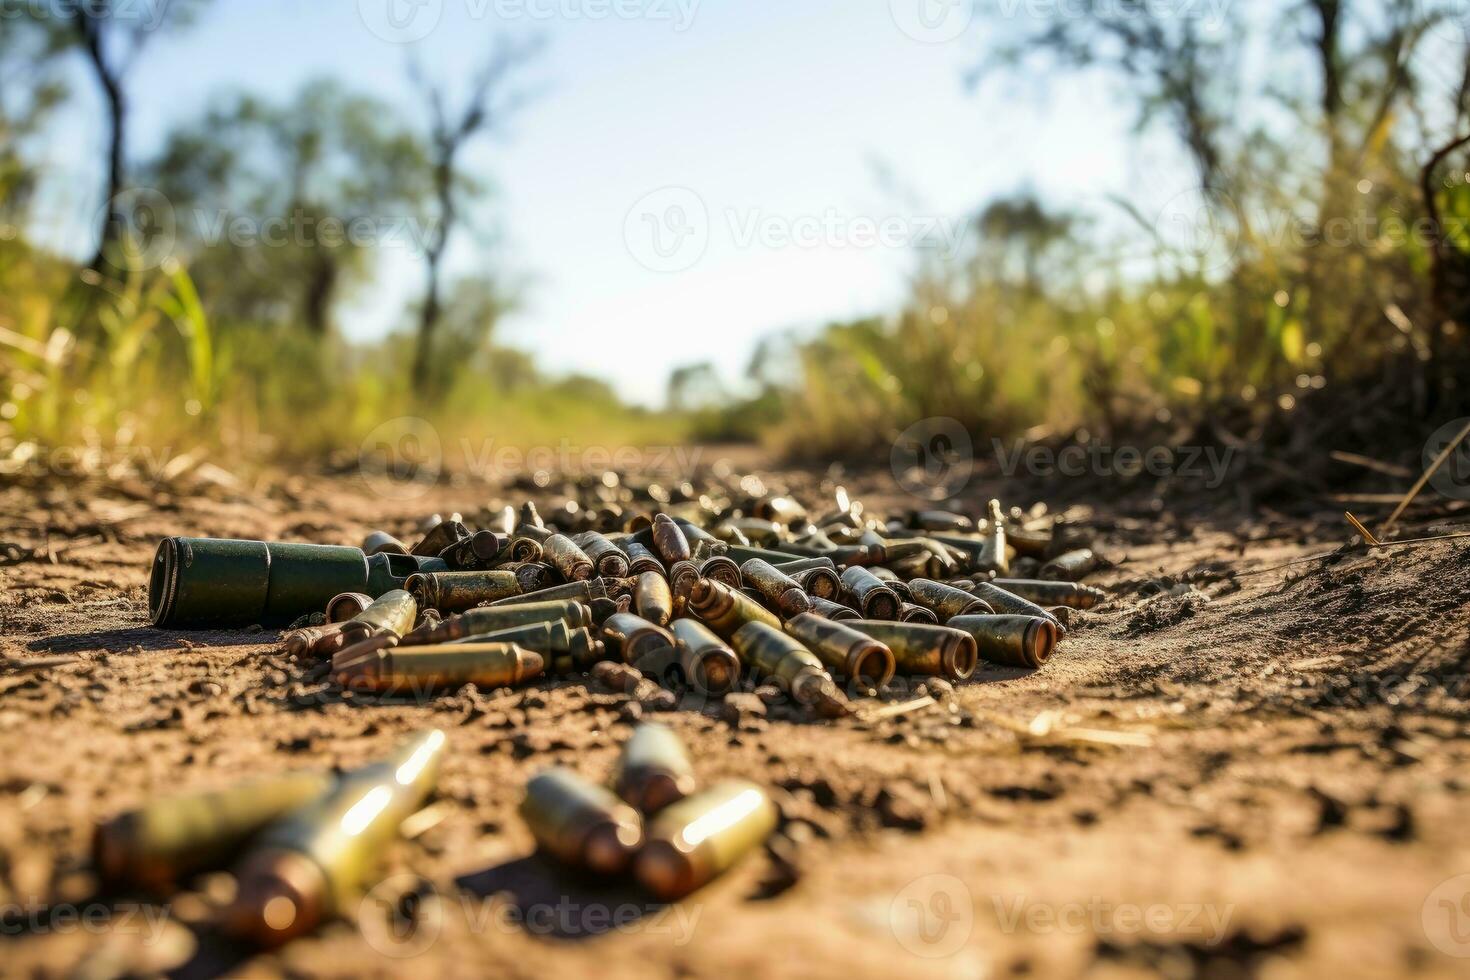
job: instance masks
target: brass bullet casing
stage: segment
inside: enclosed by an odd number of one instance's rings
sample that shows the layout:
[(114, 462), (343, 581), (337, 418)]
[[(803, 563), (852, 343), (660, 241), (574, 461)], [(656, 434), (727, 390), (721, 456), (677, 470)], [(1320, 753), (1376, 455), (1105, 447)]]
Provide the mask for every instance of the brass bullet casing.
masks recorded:
[(513, 506), (506, 504), (493, 519), (491, 528), (504, 535), (508, 538), (512, 536), (517, 525), (519, 523), (516, 510)]
[(724, 554), (728, 546), (726, 543), (690, 521), (678, 518), (673, 518), (683, 532), (691, 550), (691, 559), (697, 562), (702, 562), (711, 557)]
[(329, 624), (344, 623), (365, 610), (372, 604), (373, 598), (364, 593), (354, 592), (338, 594), (328, 602), (325, 609), (326, 622)]
[(428, 530), (423, 538), (410, 551), (411, 555), (426, 557), (436, 556), (455, 543), (470, 536), (470, 530), (459, 520), (449, 520), (440, 522)]
[(909, 516), (908, 525), (913, 528), (925, 531), (968, 531), (974, 529), (974, 523), (969, 517), (952, 512), (935, 510), (914, 512)]
[(222, 922), (229, 933), (269, 948), (314, 930), (320, 923), (351, 908), (352, 901), (365, 888), (404, 819), (421, 808), (435, 787), (448, 740), (442, 731), (434, 730), (418, 736), (383, 762), (344, 774), (329, 794), (295, 811), (268, 827), (236, 868), (237, 896)]
[[(715, 529), (716, 536), (729, 539), (732, 531), (760, 547), (776, 543), (780, 540), (783, 528), (771, 521), (752, 517), (728, 519)], [(732, 554), (732, 558), (740, 563), (750, 556), (742, 558)], [(737, 542), (741, 548), (749, 545)]]
[(896, 672), (896, 660), (891, 650), (881, 642), (841, 623), (810, 613), (803, 613), (785, 622), (785, 630), (819, 658), (831, 673), (880, 689), (888, 685)]
[(584, 604), (571, 600), (559, 600), (518, 605), (480, 607), (446, 619), (436, 627), (423, 633), (415, 632), (411, 638), (417, 645), (429, 645), (480, 636), (519, 626), (545, 622), (564, 622), (573, 627), (585, 627), (591, 625), (591, 612)]
[(605, 649), (602, 643), (594, 638), (590, 630), (584, 627), (571, 627), (564, 621), (527, 624), (464, 640), (450, 642), (450, 646), (463, 645), (470, 642), (497, 643), (510, 643), (541, 655), (545, 661), (547, 673), (563, 675), (586, 670), (605, 657)]
[(1100, 568), (1103, 563), (1090, 548), (1083, 548), (1064, 553), (1043, 565), (1039, 573), (1044, 579), (1074, 582), (1078, 581)]
[(486, 602), (519, 595), (524, 593), (515, 572), (502, 570), (419, 573), (410, 577), (405, 586), (421, 607), (434, 608), (446, 613), (462, 612)]
[(471, 683), (486, 689), (517, 686), (542, 674), (545, 668), (545, 657), (510, 643), (486, 642), (414, 647), (392, 647), (370, 651), (359, 656), (348, 656), (352, 650), (343, 651), (333, 658), (333, 671), (338, 685), (346, 690), (385, 693), (404, 691), (415, 693), (454, 688)]
[(544, 528), (525, 524), (517, 525), (511, 537), (510, 546), (510, 557), (516, 562), (533, 561), (541, 561), (543, 557), (543, 542), (553, 534)]
[(991, 584), (1045, 607), (1063, 606), (1081, 610), (1091, 609), (1107, 597), (1107, 593), (1095, 587), (1070, 582), (1012, 579), (994, 579)]
[(525, 562), (512, 562), (498, 566), (499, 570), (514, 573), (523, 594), (533, 593), (556, 585), (561, 582), (561, 576), (555, 568), (542, 562), (529, 561)]
[(690, 591), (687, 606), (688, 611), (706, 624), (714, 633), (727, 640), (732, 640), (735, 633), (747, 623), (760, 622), (779, 632), (781, 622), (774, 614), (740, 591), (708, 579), (699, 579)]
[(840, 596), (842, 587), (839, 574), (829, 559), (807, 559), (775, 566), (779, 570), (792, 577), (808, 596), (835, 601)]
[(670, 628), (675, 640), (680, 666), (686, 682), (696, 691), (707, 696), (720, 696), (730, 691), (739, 682), (741, 671), (740, 660), (729, 646), (700, 622), (690, 617), (674, 620)]
[(810, 607), (810, 599), (797, 582), (762, 559), (751, 559), (741, 565), (741, 575), (744, 583), (757, 591), (768, 606), (773, 607), (782, 618), (789, 618), (808, 611)]
[(639, 575), (649, 572), (656, 572), (662, 574), (665, 570), (664, 565), (652, 551), (645, 545), (639, 542), (631, 540), (625, 543), (624, 548), (629, 560), (628, 565), (628, 574)]
[(255, 779), (218, 791), (188, 793), (159, 798), (98, 825), (92, 839), (93, 866), (103, 881), (114, 887), (137, 886), (154, 893), (167, 892), (190, 875), (217, 866), (230, 858), (246, 840), (272, 821), (328, 792), (336, 779), (332, 774), (299, 772)]
[(967, 633), (975, 639), (979, 656), (990, 663), (1021, 668), (1038, 669), (1049, 660), (1055, 648), (1058, 635), (1055, 625), (1048, 619), (1027, 616), (1005, 615), (956, 616), (948, 625)]
[(992, 499), (988, 506), (988, 524), (984, 537), (985, 548), (974, 565), (975, 570), (1005, 575), (1009, 569), (1009, 559), (1005, 518), (998, 500)]
[(645, 815), (651, 815), (695, 792), (697, 784), (691, 760), (683, 743), (675, 733), (664, 725), (645, 723), (637, 726), (629, 739), (625, 742), (612, 774), (611, 785), (619, 797)]
[(675, 647), (674, 637), (669, 631), (658, 625), (632, 613), (618, 613), (608, 618), (601, 626), (602, 638), (609, 652), (615, 658), (632, 665), (649, 653)]
[(692, 560), (676, 562), (670, 566), (667, 578), (673, 598), (675, 615), (682, 614), (687, 606), (689, 597), (701, 577), (697, 565)]
[(543, 558), (554, 567), (566, 581), (580, 581), (593, 577), (595, 568), (592, 559), (565, 535), (557, 533), (550, 536), (542, 543)]
[(763, 548), (733, 545), (728, 548), (726, 555), (738, 565), (755, 558), (759, 558), (774, 564), (784, 564), (814, 556), (796, 554), (785, 551), (775, 551)]
[(509, 541), (492, 531), (480, 530), (450, 545), (437, 555), (453, 570), (466, 571), (487, 569), (494, 566), (501, 553), (509, 548)]
[(663, 900), (670, 901), (686, 896), (730, 869), (744, 857), (762, 846), (777, 827), (779, 812), (765, 791), (750, 782), (729, 780), (665, 808), (648, 828), (648, 840), (636, 860), (635, 874), (641, 884)]
[[(939, 619), (933, 611), (917, 604), (905, 602), (901, 604), (899, 622), (917, 623), (933, 625), (939, 625)], [(853, 618), (859, 618), (855, 614)]]
[(761, 498), (755, 502), (753, 512), (756, 517), (787, 527), (794, 527), (806, 521), (807, 513), (805, 507), (792, 497), (785, 495), (774, 495)]
[(989, 614), (995, 612), (987, 603), (968, 592), (942, 583), (926, 579), (914, 579), (907, 583), (913, 602), (931, 610), (942, 623), (956, 616)]
[(901, 601), (896, 592), (866, 568), (852, 565), (842, 572), (841, 580), (855, 607), (868, 619), (896, 620), (899, 613)]
[(634, 593), (634, 608), (639, 616), (661, 627), (667, 627), (673, 616), (674, 606), (674, 598), (668, 581), (661, 572), (646, 572), (637, 577)]
[(630, 556), (602, 534), (594, 531), (588, 531), (573, 537), (574, 543), (578, 545), (592, 562), (597, 576), (616, 578), (627, 577), (630, 573)]
[(379, 530), (370, 532), (364, 539), (361, 549), (367, 555), (382, 553), (405, 555), (410, 554), (407, 546), (394, 536), (384, 531)]
[(540, 847), (553, 857), (569, 865), (608, 875), (619, 873), (627, 867), (642, 841), (641, 821), (637, 812), (606, 788), (585, 780), (570, 769), (558, 767), (540, 772), (527, 783), (525, 796), (519, 808), (520, 815)]
[(731, 643), (744, 668), (758, 680), (769, 680), (790, 693), (799, 703), (808, 704), (816, 703), (823, 685), (832, 686), (832, 681), (821, 660), (797, 640), (766, 622), (748, 622), (734, 633)]
[(669, 566), (676, 562), (689, 560), (693, 557), (690, 544), (682, 528), (667, 514), (660, 513), (655, 515), (650, 531), (653, 551)]
[(285, 651), (289, 655), (300, 657), (311, 655), (325, 655), (342, 647), (341, 632), (346, 623), (331, 623), (318, 627), (307, 627), (291, 631), (285, 634), (282, 639)]
[(1065, 627), (1058, 617), (1044, 607), (1012, 593), (990, 582), (976, 582), (967, 591), (986, 601), (996, 614), (1034, 616), (1052, 621), (1058, 630), (1059, 636), (1065, 634)]
[(735, 590), (744, 586), (739, 565), (727, 555), (711, 555), (698, 565), (698, 576), (720, 582)]
[(886, 644), (895, 656), (898, 672), (907, 676), (938, 676), (954, 681), (964, 681), (972, 676), (976, 667), (978, 654), (975, 638), (963, 630), (943, 626), (868, 620), (845, 621), (846, 626), (868, 635)]
[(413, 595), (403, 590), (394, 590), (373, 601), (368, 607), (343, 625), (341, 636), (344, 644), (352, 644), (372, 636), (390, 634), (401, 637), (413, 629), (418, 607)]
[(811, 599), (811, 612), (834, 621), (854, 620), (862, 618), (862, 614), (847, 606), (814, 596)]

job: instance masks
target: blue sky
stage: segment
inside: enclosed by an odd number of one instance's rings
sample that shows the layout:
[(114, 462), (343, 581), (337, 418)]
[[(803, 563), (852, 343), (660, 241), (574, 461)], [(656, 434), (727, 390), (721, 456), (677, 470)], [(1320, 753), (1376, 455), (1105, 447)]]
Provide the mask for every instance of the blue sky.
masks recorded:
[[(136, 113), (133, 157), (149, 154), (173, 122), (194, 116), (214, 93), (234, 88), (287, 98), (309, 77), (333, 75), (422, 117), (404, 68), (409, 49), (445, 81), (466, 83), (497, 35), (540, 33), (548, 47), (523, 80), (542, 94), (498, 137), (475, 144), (469, 165), (498, 189), (479, 225), (499, 229), (494, 248), (463, 235), (451, 251), (451, 270), (470, 273), (489, 267), (526, 283), (524, 307), (505, 323), (500, 341), (536, 349), (547, 368), (610, 376), (625, 397), (650, 404), (660, 401), (671, 368), (706, 359), (736, 379), (760, 336), (779, 329), (813, 329), (832, 319), (889, 312), (902, 300), (919, 248), (951, 246), (965, 217), (996, 195), (1029, 187), (1062, 204), (1096, 203), (1109, 193), (1151, 192), (1161, 201), (1188, 187), (1188, 174), (1166, 149), (1130, 140), (1131, 107), (1097, 78), (998, 81), (973, 94), (962, 82), (1000, 31), (1017, 27), (993, 10), (1025, 11), (1016, 0), (979, 14), (956, 0), (223, 0), (185, 34), (159, 37), (128, 82)], [(99, 204), (99, 110), (89, 91), (65, 116), (48, 144), (56, 176), (45, 200), (57, 212), (84, 216)], [(372, 338), (403, 324), (405, 308), (422, 289), (422, 268), (410, 250), (390, 249), (381, 254), (376, 281), (338, 320), (349, 337)], [(86, 252), (87, 221), (51, 222), (67, 247)]]

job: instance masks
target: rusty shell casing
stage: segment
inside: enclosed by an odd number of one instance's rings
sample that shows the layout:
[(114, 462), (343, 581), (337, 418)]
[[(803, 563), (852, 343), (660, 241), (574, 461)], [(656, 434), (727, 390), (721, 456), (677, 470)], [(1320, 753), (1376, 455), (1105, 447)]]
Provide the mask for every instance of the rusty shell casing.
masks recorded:
[(986, 530), (983, 536), (985, 547), (974, 563), (975, 571), (992, 572), (1002, 575), (1009, 571), (1009, 557), (1006, 533), (1006, 522), (999, 501), (992, 498), (988, 506), (988, 521)]
[(364, 593), (356, 592), (340, 593), (334, 597), (326, 604), (325, 613), (327, 624), (345, 623), (365, 610), (372, 604), (373, 598)]
[(393, 535), (381, 530), (376, 530), (369, 533), (364, 539), (361, 549), (367, 555), (386, 553), (405, 555), (409, 554), (409, 550), (405, 544)]
[(698, 787), (689, 753), (681, 740), (671, 729), (663, 725), (646, 723), (638, 726), (624, 745), (612, 772), (611, 787), (620, 798), (643, 814), (651, 815), (688, 796)]
[(899, 622), (916, 623), (938, 625), (940, 620), (932, 610), (916, 604), (905, 602), (900, 606)]
[(743, 582), (739, 565), (726, 554), (710, 555), (698, 565), (698, 576), (723, 583), (733, 589), (742, 588)]
[(1039, 574), (1045, 579), (1075, 582), (1098, 570), (1103, 564), (1096, 554), (1088, 547), (1067, 552), (1047, 562), (1041, 569)]
[(615, 661), (602, 661), (593, 665), (588, 672), (597, 681), (613, 691), (629, 695), (637, 695), (643, 691), (658, 688), (645, 678), (640, 670), (630, 665)]
[(814, 596), (811, 599), (811, 612), (831, 620), (837, 621), (852, 620), (862, 618), (862, 614), (851, 608), (833, 601)]
[(675, 644), (672, 634), (661, 626), (632, 613), (618, 613), (605, 620), (601, 627), (602, 638), (610, 653), (616, 658), (627, 664), (634, 664), (647, 654), (663, 649), (673, 648)]
[(729, 646), (700, 622), (690, 617), (674, 620), (670, 628), (675, 640), (680, 668), (687, 683), (698, 693), (708, 696), (720, 696), (731, 690), (739, 681), (741, 670), (739, 658)]
[(509, 545), (508, 540), (490, 530), (480, 530), (450, 545), (437, 555), (453, 570), (467, 571), (488, 569), (494, 565), (501, 554)]
[(403, 590), (395, 590), (387, 593), (375, 600), (363, 611), (344, 624), (341, 633), (344, 643), (351, 644), (372, 636), (390, 634), (401, 637), (413, 629), (418, 609), (418, 605), (413, 595)]
[(844, 570), (841, 580), (855, 607), (868, 619), (895, 620), (899, 614), (901, 601), (896, 592), (865, 567), (851, 566)]
[(689, 597), (701, 577), (696, 564), (693, 560), (676, 562), (670, 566), (667, 578), (673, 598), (675, 614), (680, 614), (687, 606)]
[(341, 634), (345, 623), (332, 623), (317, 627), (307, 627), (287, 632), (281, 639), (286, 653), (293, 656), (300, 657), (330, 653), (341, 646)]
[(348, 910), (374, 873), (404, 819), (419, 809), (435, 788), (447, 743), (444, 732), (435, 730), (420, 735), (382, 762), (346, 773), (326, 796), (287, 815), (266, 829), (236, 869), (237, 897), (223, 919), (226, 931), (269, 948), (314, 930), (321, 922)]
[(963, 590), (929, 579), (914, 579), (907, 583), (913, 602), (931, 610), (942, 623), (956, 616), (989, 614), (995, 612), (985, 601)]
[(488, 602), (524, 594), (515, 572), (503, 570), (419, 573), (408, 580), (406, 586), (421, 607), (434, 608), (446, 613), (458, 613)]
[(747, 623), (761, 622), (779, 631), (781, 622), (774, 614), (740, 591), (713, 580), (699, 579), (688, 594), (687, 610), (706, 624), (714, 633), (727, 640), (732, 640), (735, 633)]
[(894, 653), (898, 673), (908, 676), (938, 676), (954, 681), (963, 681), (973, 676), (977, 663), (977, 645), (974, 637), (962, 630), (944, 626), (869, 620), (855, 620), (843, 623), (884, 643)]
[(676, 519), (690, 546), (691, 552), (691, 560), (702, 563), (709, 558), (724, 555), (728, 547), (726, 543), (692, 522)]
[(509, 553), (512, 560), (519, 562), (528, 561), (541, 561), (543, 557), (543, 543), (553, 533), (543, 528), (522, 524), (517, 526), (511, 536)]
[(447, 619), (423, 635), (416, 632), (412, 638), (417, 644), (430, 645), (479, 636), (528, 624), (563, 621), (573, 627), (585, 627), (591, 625), (591, 612), (584, 604), (571, 600), (562, 600), (506, 606), (494, 606), (477, 608)]
[(1079, 583), (1017, 579), (994, 579), (991, 584), (1044, 607), (1063, 606), (1081, 610), (1091, 609), (1107, 597), (1106, 591)]
[(325, 794), (335, 782), (331, 773), (296, 772), (255, 779), (222, 790), (174, 795), (156, 799), (96, 826), (92, 844), (93, 864), (102, 880), (113, 887), (136, 886), (157, 894), (172, 890), (183, 878), (226, 862), (253, 835), (279, 817)]
[(648, 828), (648, 839), (637, 859), (634, 873), (641, 884), (663, 900), (673, 900), (688, 895), (736, 865), (743, 858), (761, 847), (778, 826), (778, 810), (765, 791), (750, 782), (729, 780), (680, 801), (661, 811)]
[(410, 554), (425, 557), (437, 556), (450, 546), (463, 539), (470, 537), (471, 531), (459, 520), (449, 520), (440, 522), (428, 530), (422, 539), (411, 549)]
[(668, 581), (661, 572), (646, 572), (637, 577), (634, 593), (634, 608), (639, 616), (661, 627), (667, 627), (673, 617), (674, 607), (674, 598)]
[(650, 531), (652, 550), (668, 565), (681, 561), (689, 561), (692, 557), (692, 551), (688, 539), (679, 524), (666, 514), (660, 513), (655, 515)]
[(832, 685), (831, 678), (819, 658), (797, 640), (764, 621), (748, 622), (734, 633), (731, 642), (745, 669), (758, 680), (769, 680), (790, 693), (798, 701), (805, 704), (813, 703), (823, 685)]
[(986, 601), (995, 613), (1003, 615), (1013, 615), (1030, 616), (1047, 619), (1053, 622), (1060, 634), (1065, 634), (1065, 627), (1058, 617), (1047, 609), (1020, 596), (1014, 594), (989, 582), (975, 582), (967, 591)]
[(541, 544), (544, 560), (553, 566), (567, 582), (586, 580), (593, 577), (595, 569), (593, 562), (570, 538), (562, 534), (552, 534)]
[(555, 568), (542, 562), (528, 561), (526, 562), (513, 562), (497, 566), (502, 571), (513, 572), (524, 594), (533, 593), (560, 584), (562, 578)]
[(665, 569), (663, 564), (649, 547), (639, 542), (629, 540), (624, 546), (628, 558), (628, 574), (639, 575), (649, 572), (663, 573)]
[(559, 861), (601, 874), (616, 874), (627, 868), (642, 841), (641, 821), (637, 812), (608, 789), (584, 779), (569, 769), (558, 767), (540, 772), (527, 783), (525, 796), (519, 808), (520, 815), (540, 847)]
[(810, 601), (800, 584), (762, 559), (751, 559), (740, 566), (743, 583), (759, 592), (763, 600), (783, 618), (789, 618), (810, 610)]
[(392, 647), (371, 651), (355, 658), (338, 655), (333, 659), (333, 669), (338, 685), (346, 690), (382, 693), (440, 690), (471, 684), (487, 689), (518, 686), (542, 674), (545, 668), (545, 657), (511, 643), (486, 642), (414, 647)]
[(573, 540), (593, 563), (597, 575), (605, 577), (620, 578), (627, 577), (630, 573), (630, 556), (606, 537), (594, 530), (577, 535)]
[(979, 657), (993, 664), (1038, 670), (1049, 660), (1056, 646), (1058, 634), (1055, 624), (1046, 618), (1012, 615), (977, 615), (956, 617), (947, 625), (967, 633), (975, 639)]
[(842, 586), (839, 574), (827, 559), (809, 559), (808, 561), (821, 563), (798, 569), (794, 566), (805, 563), (791, 563), (777, 568), (792, 577), (808, 596), (835, 601), (841, 594)]
[(880, 641), (838, 622), (810, 613), (805, 613), (788, 620), (785, 625), (786, 632), (804, 645), (833, 673), (880, 689), (888, 685), (896, 671), (896, 660), (891, 650)]

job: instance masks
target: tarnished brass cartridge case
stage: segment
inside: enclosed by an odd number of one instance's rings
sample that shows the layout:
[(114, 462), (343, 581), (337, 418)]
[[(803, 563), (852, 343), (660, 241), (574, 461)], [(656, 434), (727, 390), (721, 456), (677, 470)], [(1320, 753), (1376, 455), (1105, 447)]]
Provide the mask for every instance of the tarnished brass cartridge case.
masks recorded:
[(438, 555), (453, 570), (480, 570), (487, 569), (495, 565), (502, 552), (509, 548), (509, 541), (492, 531), (480, 530), (452, 544)]
[[(759, 547), (776, 543), (780, 539), (783, 529), (774, 522), (754, 517), (732, 518), (723, 522), (714, 532), (716, 536), (743, 547), (749, 546), (743, 542), (735, 541), (731, 531)], [(749, 556), (741, 557), (731, 554), (738, 563), (746, 560)]]
[(341, 633), (345, 623), (332, 623), (317, 627), (306, 627), (288, 632), (281, 638), (286, 653), (298, 657), (331, 653), (342, 645)]
[(591, 626), (591, 613), (586, 605), (572, 600), (560, 600), (505, 606), (493, 606), (477, 608), (447, 619), (432, 629), (423, 633), (416, 632), (410, 637), (417, 645), (430, 645), (475, 637), (528, 624), (563, 621), (573, 628)]
[(681, 561), (689, 561), (692, 557), (692, 551), (688, 540), (682, 528), (667, 514), (660, 513), (655, 515), (650, 531), (653, 551), (668, 565)]
[(873, 619), (895, 620), (899, 614), (901, 601), (896, 592), (866, 568), (858, 566), (846, 568), (841, 577), (842, 584), (852, 599), (856, 608), (860, 610), (866, 618)]
[(896, 671), (896, 662), (892, 651), (880, 641), (840, 623), (811, 613), (803, 613), (785, 622), (785, 630), (819, 658), (831, 673), (881, 689), (891, 681)]
[(590, 531), (575, 536), (573, 540), (592, 562), (597, 576), (616, 578), (627, 577), (630, 573), (630, 556), (601, 533)]
[(1075, 582), (1080, 580), (1100, 568), (1103, 563), (1091, 549), (1083, 548), (1064, 553), (1041, 566), (1040, 575), (1045, 579)]
[(691, 560), (702, 562), (713, 556), (723, 555), (729, 547), (726, 543), (690, 521), (674, 518), (675, 522), (679, 525), (689, 543), (691, 551)]
[(674, 603), (675, 614), (681, 614), (687, 606), (688, 599), (700, 577), (697, 565), (691, 560), (672, 563), (669, 569), (668, 580)]
[(955, 616), (988, 614), (994, 611), (986, 602), (967, 592), (939, 582), (925, 579), (914, 579), (907, 584), (913, 602), (931, 610), (942, 623)]
[(811, 600), (811, 611), (828, 619), (836, 621), (852, 620), (862, 618), (862, 614), (846, 605), (813, 596)]
[(658, 650), (674, 648), (675, 644), (672, 634), (662, 627), (632, 613), (619, 613), (608, 618), (601, 626), (602, 639), (612, 656), (628, 664), (635, 664), (643, 657)]
[(637, 812), (606, 788), (588, 781), (566, 768), (553, 768), (540, 773), (529, 781), (519, 812), (540, 847), (553, 857), (567, 864), (603, 874), (615, 874), (627, 868), (642, 841), (641, 821)]
[(687, 683), (700, 694), (718, 697), (728, 692), (738, 683), (741, 672), (740, 661), (732, 649), (698, 620), (682, 617), (671, 624), (670, 630), (675, 639), (680, 667)]
[(540, 562), (543, 558), (543, 543), (553, 534), (545, 528), (521, 523), (515, 529), (510, 541), (510, 558), (516, 562), (534, 561)]
[(113, 887), (137, 886), (157, 894), (171, 889), (188, 876), (226, 861), (253, 835), (275, 819), (323, 795), (335, 781), (331, 774), (298, 772), (255, 779), (222, 790), (175, 795), (156, 799), (96, 826), (92, 850), (95, 869), (104, 882)]
[(405, 555), (409, 554), (409, 550), (405, 544), (391, 534), (380, 530), (371, 532), (364, 539), (361, 550), (368, 555), (387, 553)]
[[(899, 618), (900, 622), (937, 625), (940, 621), (934, 612), (922, 606), (906, 602), (901, 605)], [(858, 618), (855, 614), (854, 618)]]
[(431, 573), (419, 573), (410, 577), (405, 587), (414, 597), (420, 606), (434, 608), (446, 613), (462, 612), (483, 603), (521, 595), (523, 591), (515, 571), (490, 570)]
[(843, 624), (883, 642), (894, 654), (898, 673), (908, 676), (936, 676), (955, 681), (966, 680), (973, 675), (977, 662), (977, 650), (975, 638), (963, 630), (943, 626), (868, 620), (853, 620)]
[(974, 523), (969, 517), (953, 512), (933, 510), (913, 512), (910, 516), (908, 523), (911, 528), (927, 531), (968, 531), (974, 529)]
[(629, 562), (628, 574), (639, 575), (648, 572), (664, 573), (665, 567), (655, 554), (644, 544), (629, 540), (624, 546)]
[(809, 559), (805, 561), (822, 563), (803, 568), (795, 568), (799, 563), (790, 563), (784, 566), (778, 566), (780, 570), (791, 576), (808, 596), (835, 601), (841, 594), (842, 587), (839, 574), (826, 559)]
[(663, 900), (672, 900), (688, 895), (733, 867), (744, 857), (761, 847), (777, 826), (779, 813), (767, 794), (756, 785), (741, 781), (724, 782), (665, 808), (648, 828), (648, 842), (638, 856), (634, 872), (641, 884)]
[(1055, 648), (1058, 636), (1055, 624), (1044, 618), (1010, 615), (955, 616), (947, 625), (967, 633), (975, 639), (979, 656), (988, 662), (1008, 666), (1036, 669), (1048, 662)]
[(820, 659), (797, 640), (766, 622), (749, 622), (735, 632), (730, 642), (741, 661), (742, 667), (759, 680), (767, 680), (776, 684), (803, 704), (815, 704), (824, 685), (832, 686), (831, 678)]
[(563, 675), (587, 670), (605, 656), (605, 649), (602, 643), (594, 637), (589, 629), (582, 627), (572, 628), (563, 620), (527, 624), (464, 640), (454, 641), (449, 645), (462, 645), (468, 643), (510, 643), (542, 655), (546, 665), (546, 673)]
[(1008, 545), (1020, 556), (1044, 560), (1049, 551), (1054, 539), (1051, 530), (1030, 530), (1009, 524), (1006, 529)]
[(991, 584), (1045, 607), (1062, 606), (1083, 610), (1091, 609), (1107, 597), (1107, 593), (1100, 589), (1078, 583), (1013, 579), (996, 579)]
[(403, 820), (422, 806), (436, 784), (447, 741), (443, 732), (434, 730), (416, 738), (385, 761), (345, 774), (330, 793), (269, 826), (236, 869), (237, 897), (223, 919), (228, 932), (271, 948), (310, 931), (329, 918), (347, 911), (370, 879)]
[(773, 608), (782, 618), (789, 618), (810, 610), (809, 598), (798, 583), (762, 559), (751, 559), (741, 565), (741, 576), (745, 585), (756, 590), (767, 605)]
[(672, 618), (674, 610), (674, 598), (668, 581), (661, 572), (645, 572), (637, 578), (634, 593), (634, 608), (639, 616), (661, 627), (667, 627)]
[(373, 598), (363, 593), (355, 592), (350, 592), (337, 595), (327, 603), (325, 610), (327, 624), (344, 623), (365, 610), (372, 604)]
[(739, 565), (725, 554), (711, 556), (698, 565), (698, 577), (708, 578), (722, 583), (733, 589), (740, 589), (743, 584)]
[(611, 786), (620, 798), (644, 814), (651, 815), (693, 793), (697, 785), (692, 763), (684, 744), (672, 730), (663, 725), (646, 723), (638, 726), (623, 747), (612, 774)]
[(333, 669), (338, 686), (348, 690), (387, 693), (398, 691), (418, 692), (454, 688), (471, 683), (486, 689), (517, 686), (540, 675), (545, 669), (545, 657), (509, 643), (486, 642), (447, 644), (418, 647), (394, 647), (373, 651), (357, 657), (338, 655), (333, 659)]
[(344, 644), (353, 644), (371, 636), (390, 634), (401, 637), (412, 631), (417, 614), (418, 605), (412, 594), (403, 590), (394, 590), (373, 601), (368, 607), (343, 625), (341, 635)]
[(542, 543), (543, 558), (549, 563), (568, 581), (578, 581), (592, 578), (595, 570), (593, 562), (570, 538), (561, 534), (553, 534)]
[(985, 548), (973, 566), (978, 571), (1005, 574), (1009, 568), (1009, 557), (1006, 533), (1006, 521), (998, 500), (992, 499), (988, 506), (988, 525), (984, 534)]
[(1045, 608), (989, 582), (976, 582), (967, 591), (986, 601), (995, 613), (1003, 615), (1020, 615), (1048, 619), (1056, 625), (1060, 634), (1065, 634), (1065, 628), (1057, 616)]
[(714, 633), (727, 640), (732, 640), (736, 631), (749, 622), (762, 622), (779, 632), (781, 622), (774, 614), (740, 591), (708, 579), (698, 579), (690, 591), (687, 604), (688, 611), (705, 623)]
[(425, 557), (437, 556), (450, 546), (461, 540), (470, 536), (470, 530), (459, 520), (450, 520), (440, 522), (428, 530), (424, 537), (411, 549), (410, 554)]

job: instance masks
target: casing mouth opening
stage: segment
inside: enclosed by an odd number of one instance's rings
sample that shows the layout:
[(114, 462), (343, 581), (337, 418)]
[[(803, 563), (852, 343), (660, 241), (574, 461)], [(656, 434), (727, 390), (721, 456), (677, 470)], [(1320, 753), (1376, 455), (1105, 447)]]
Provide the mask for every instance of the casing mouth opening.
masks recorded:
[(149, 596), (149, 611), (151, 623), (156, 626), (165, 626), (172, 615), (178, 589), (179, 570), (178, 547), (176, 539), (168, 538), (160, 542), (155, 555), (150, 575)]

